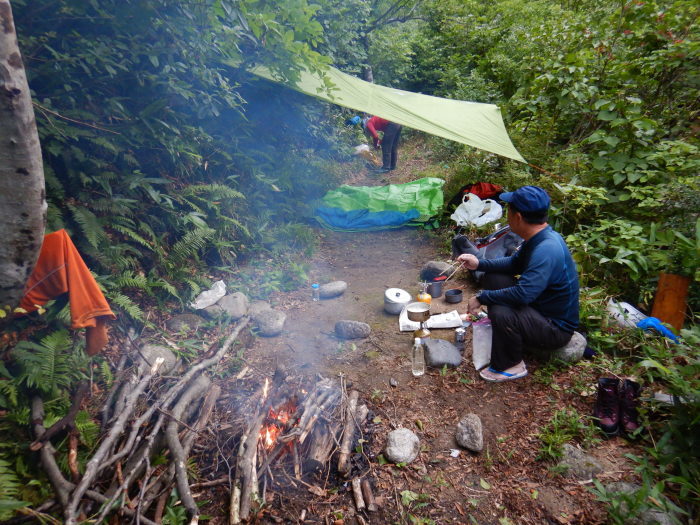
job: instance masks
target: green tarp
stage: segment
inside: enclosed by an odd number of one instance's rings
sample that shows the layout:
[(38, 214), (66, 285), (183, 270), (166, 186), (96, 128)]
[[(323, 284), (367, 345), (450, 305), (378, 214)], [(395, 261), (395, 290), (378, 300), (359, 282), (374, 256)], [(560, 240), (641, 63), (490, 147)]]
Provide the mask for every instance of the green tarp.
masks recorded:
[[(306, 71), (302, 72), (300, 80), (294, 85), (282, 82), (296, 90), (332, 103), (384, 118), (397, 123), (522, 162), (526, 162), (511, 142), (505, 127), (500, 110), (496, 105), (447, 99), (409, 92), (370, 83), (329, 67), (324, 73), (334, 86), (329, 94), (322, 76)], [(250, 71), (254, 74), (276, 82), (280, 82), (266, 67), (257, 67)]]

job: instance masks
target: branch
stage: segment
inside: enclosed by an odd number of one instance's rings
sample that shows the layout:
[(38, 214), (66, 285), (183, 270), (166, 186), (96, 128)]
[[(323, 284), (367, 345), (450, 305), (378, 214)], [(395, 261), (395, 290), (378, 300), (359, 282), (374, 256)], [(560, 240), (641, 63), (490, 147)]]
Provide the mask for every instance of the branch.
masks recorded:
[(73, 427), (75, 418), (80, 408), (83, 398), (87, 394), (89, 386), (87, 382), (83, 380), (79, 384), (73, 396), (72, 402), (69, 410), (65, 416), (55, 423), (38, 437), (30, 446), (30, 450), (35, 451), (39, 450), (45, 443), (62, 430), (67, 427)]

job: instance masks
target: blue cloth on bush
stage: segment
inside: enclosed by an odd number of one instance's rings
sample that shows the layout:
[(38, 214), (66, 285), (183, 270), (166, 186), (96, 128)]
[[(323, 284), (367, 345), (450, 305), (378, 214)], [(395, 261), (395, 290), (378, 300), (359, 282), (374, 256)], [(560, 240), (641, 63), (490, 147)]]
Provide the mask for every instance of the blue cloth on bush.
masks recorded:
[(670, 339), (675, 343), (678, 343), (678, 337), (671, 331), (667, 327), (663, 325), (659, 319), (654, 317), (648, 317), (641, 320), (635, 325), (639, 328), (645, 331), (654, 330), (666, 337)]
[(316, 209), (316, 215), (318, 220), (331, 229), (345, 231), (368, 230), (376, 229), (397, 228), (406, 225), (420, 216), (419, 210), (413, 209), (404, 212), (394, 211), (389, 211), (371, 212), (366, 209), (361, 209), (345, 211), (340, 208), (334, 207), (320, 207)]

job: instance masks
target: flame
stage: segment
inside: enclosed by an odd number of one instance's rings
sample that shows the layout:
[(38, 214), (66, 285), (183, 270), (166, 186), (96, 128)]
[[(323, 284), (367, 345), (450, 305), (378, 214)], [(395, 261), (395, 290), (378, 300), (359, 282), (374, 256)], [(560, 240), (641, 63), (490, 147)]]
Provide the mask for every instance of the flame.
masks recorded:
[(282, 409), (278, 412), (276, 412), (271, 408), (268, 415), (268, 423), (261, 431), (260, 438), (266, 448), (270, 448), (275, 445), (278, 437), (284, 430), (291, 417), (293, 407), (289, 407), (289, 409)]

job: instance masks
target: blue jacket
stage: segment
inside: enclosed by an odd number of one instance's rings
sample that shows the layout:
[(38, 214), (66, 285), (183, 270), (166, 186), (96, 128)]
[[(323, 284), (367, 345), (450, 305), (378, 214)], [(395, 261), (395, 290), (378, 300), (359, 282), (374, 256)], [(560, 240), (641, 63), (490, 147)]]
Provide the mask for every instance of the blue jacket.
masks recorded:
[(483, 290), (479, 298), (480, 302), (485, 305), (498, 304), (514, 307), (531, 306), (562, 329), (572, 333), (579, 325), (579, 285), (576, 265), (563, 238), (549, 226), (522, 244), (521, 249), (512, 256), (493, 259), (482, 259), (477, 267), (479, 271), (503, 273), (520, 276), (515, 286), (497, 290)]

